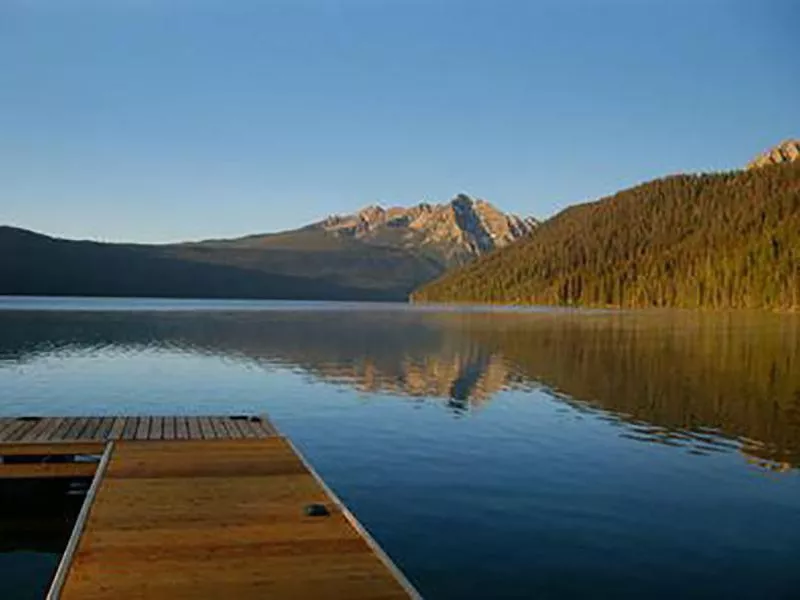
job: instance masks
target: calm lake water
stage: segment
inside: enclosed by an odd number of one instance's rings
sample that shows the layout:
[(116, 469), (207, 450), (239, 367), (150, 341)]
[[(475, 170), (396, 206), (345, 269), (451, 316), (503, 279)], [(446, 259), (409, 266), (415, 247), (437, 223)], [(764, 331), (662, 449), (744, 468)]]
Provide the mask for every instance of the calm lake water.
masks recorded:
[[(290, 437), (427, 598), (799, 598), (800, 591), (800, 320), (797, 316), (663, 312), (478, 311), (361, 304), (123, 300), (0, 299), (0, 416), (145, 414), (266, 413)], [(55, 562), (51, 549), (17, 534), (0, 542), (0, 596), (26, 598), (18, 580), (47, 577)]]

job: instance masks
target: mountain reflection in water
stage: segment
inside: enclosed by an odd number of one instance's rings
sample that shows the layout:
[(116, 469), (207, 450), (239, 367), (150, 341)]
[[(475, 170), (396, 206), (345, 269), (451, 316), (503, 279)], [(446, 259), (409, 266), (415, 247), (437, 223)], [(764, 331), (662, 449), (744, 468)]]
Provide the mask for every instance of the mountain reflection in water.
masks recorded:
[(543, 388), (578, 410), (590, 411), (620, 426), (620, 435), (644, 442), (682, 447), (693, 453), (741, 451), (755, 464), (778, 471), (800, 466), (800, 318), (795, 315), (664, 312), (615, 313), (597, 312), (485, 313), (374, 309), (370, 310), (269, 311), (61, 312), (0, 311), (0, 367), (68, 355), (160, 351), (210, 355), (270, 368), (287, 367), (321, 381), (352, 387), (361, 392), (390, 394), (420, 400), (441, 399), (456, 413), (477, 410), (504, 389)]

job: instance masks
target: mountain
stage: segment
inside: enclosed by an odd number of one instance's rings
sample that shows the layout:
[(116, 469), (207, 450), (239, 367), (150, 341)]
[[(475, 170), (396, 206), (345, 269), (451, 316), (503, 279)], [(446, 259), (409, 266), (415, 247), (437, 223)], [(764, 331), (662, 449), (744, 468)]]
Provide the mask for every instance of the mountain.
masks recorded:
[(371, 206), (354, 215), (333, 216), (311, 227), (329, 233), (339, 238), (354, 239), (377, 245), (395, 245), (409, 249), (426, 249), (439, 256), (444, 264), (465, 263), (496, 248), (502, 247), (532, 232), (537, 223), (534, 219), (505, 214), (484, 200), (475, 200), (461, 193), (448, 204), (434, 205), (423, 203), (411, 208)]
[(529, 238), (475, 261), (414, 292), (412, 299), (419, 302), (469, 302), (639, 307), (660, 306), (695, 308), (760, 308), (791, 309), (800, 307), (800, 161), (791, 159), (791, 146), (783, 146), (772, 154), (774, 165), (726, 173), (672, 176), (646, 183), (600, 200), (568, 208), (539, 226)]
[(160, 245), (116, 244), (58, 239), (18, 228), (0, 226), (0, 294), (302, 299), (311, 300), (405, 300), (413, 289), (438, 276), (451, 266), (463, 264), (476, 256), (507, 244), (531, 231), (536, 222), (502, 213), (487, 202), (460, 195), (447, 204), (385, 209), (375, 206), (353, 215), (331, 217), (297, 230), (231, 239)]
[(749, 163), (748, 168), (757, 168), (774, 164), (781, 164), (800, 160), (800, 140), (793, 139), (785, 141), (765, 152)]
[(199, 243), (204, 246), (247, 248), (317, 248), (329, 250), (342, 247), (377, 248), (391, 248), (426, 257), (442, 269), (465, 263), (496, 248), (503, 247), (533, 231), (537, 224), (537, 220), (504, 213), (485, 200), (474, 199), (464, 194), (460, 194), (447, 203), (434, 205), (423, 203), (408, 208), (400, 207), (385, 208), (379, 205), (369, 206), (354, 214), (332, 215), (323, 220), (300, 229), (278, 234), (253, 235), (232, 240), (212, 240)]

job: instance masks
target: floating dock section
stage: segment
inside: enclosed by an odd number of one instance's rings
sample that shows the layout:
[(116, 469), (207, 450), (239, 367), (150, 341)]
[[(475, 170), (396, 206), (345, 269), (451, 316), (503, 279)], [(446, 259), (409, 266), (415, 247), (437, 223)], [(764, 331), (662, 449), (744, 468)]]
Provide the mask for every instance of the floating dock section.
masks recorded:
[(97, 418), (0, 419), (0, 477), (92, 477), (92, 482), (48, 594), (48, 599), (85, 600), (120, 598), (174, 599), (221, 598), (338, 598), (359, 599), (419, 598), (417, 591), (293, 446), (264, 417), (105, 417)]

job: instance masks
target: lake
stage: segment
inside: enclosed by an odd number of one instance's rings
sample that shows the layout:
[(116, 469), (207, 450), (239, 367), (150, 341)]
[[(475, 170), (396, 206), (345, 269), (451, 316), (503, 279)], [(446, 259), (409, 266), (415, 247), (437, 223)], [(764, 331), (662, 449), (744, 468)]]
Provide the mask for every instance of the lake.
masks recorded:
[[(609, 311), (452, 309), (388, 304), (0, 298), (0, 416), (266, 413), (295, 443), (426, 598), (798, 598), (800, 585), (800, 316), (666, 311), (622, 312)], [(47, 544), (30, 544), (20, 536), (0, 545), (0, 598), (32, 598), (30, 590), (45, 584), (57, 558)], [(23, 589), (22, 578), (39, 583)]]

